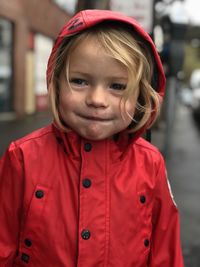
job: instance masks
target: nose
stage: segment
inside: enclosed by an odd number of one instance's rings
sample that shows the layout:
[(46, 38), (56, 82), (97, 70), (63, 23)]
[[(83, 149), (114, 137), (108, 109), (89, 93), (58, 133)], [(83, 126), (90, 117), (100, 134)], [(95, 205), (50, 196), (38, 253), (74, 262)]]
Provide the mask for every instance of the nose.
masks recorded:
[(102, 86), (91, 87), (87, 94), (86, 99), (86, 103), (89, 107), (90, 106), (97, 108), (106, 108), (108, 105), (108, 96), (106, 88), (105, 88)]

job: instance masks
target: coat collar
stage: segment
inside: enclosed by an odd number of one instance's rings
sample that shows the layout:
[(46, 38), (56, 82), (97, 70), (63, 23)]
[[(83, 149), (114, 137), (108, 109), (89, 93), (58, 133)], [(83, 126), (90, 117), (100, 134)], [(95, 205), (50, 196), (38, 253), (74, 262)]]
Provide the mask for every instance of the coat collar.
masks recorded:
[(80, 160), (82, 152), (84, 149), (85, 144), (90, 144), (99, 154), (106, 152), (109, 157), (110, 154), (110, 159), (115, 162), (115, 161), (122, 160), (136, 139), (134, 135), (126, 132), (125, 131), (119, 134), (117, 134), (109, 138), (103, 140), (95, 141), (88, 140), (83, 138), (73, 131), (65, 132), (61, 131), (56, 125), (52, 124), (53, 131), (54, 131), (57, 143), (61, 146), (67, 156), (75, 158), (78, 160)]

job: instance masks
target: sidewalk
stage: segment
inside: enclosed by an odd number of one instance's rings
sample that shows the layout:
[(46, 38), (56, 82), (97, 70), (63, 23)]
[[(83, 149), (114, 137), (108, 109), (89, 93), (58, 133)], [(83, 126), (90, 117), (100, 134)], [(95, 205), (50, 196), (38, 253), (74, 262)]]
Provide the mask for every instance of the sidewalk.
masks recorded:
[(24, 117), (18, 118), (17, 119), (11, 116), (8, 120), (0, 120), (0, 156), (4, 153), (10, 142), (24, 136), (25, 135), (33, 131), (46, 125), (52, 121), (52, 118), (49, 112), (45, 111), (41, 111), (43, 112), (39, 112), (32, 115), (28, 115)]

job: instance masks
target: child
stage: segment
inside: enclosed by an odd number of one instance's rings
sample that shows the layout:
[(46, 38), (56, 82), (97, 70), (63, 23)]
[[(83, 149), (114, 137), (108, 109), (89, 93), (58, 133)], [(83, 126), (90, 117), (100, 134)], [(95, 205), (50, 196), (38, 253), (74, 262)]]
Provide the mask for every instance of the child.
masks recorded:
[(61, 267), (177, 267), (183, 266), (179, 232), (179, 219), (178, 212), (170, 193), (163, 158), (156, 148), (140, 137), (154, 121), (158, 113), (165, 86), (165, 79), (160, 60), (153, 43), (148, 35), (134, 19), (111, 11), (87, 10), (79, 13), (64, 26), (55, 43), (48, 63), (47, 74), (47, 82), (54, 119), (54, 123), (12, 143), (1, 160), (0, 179), (0, 266)]

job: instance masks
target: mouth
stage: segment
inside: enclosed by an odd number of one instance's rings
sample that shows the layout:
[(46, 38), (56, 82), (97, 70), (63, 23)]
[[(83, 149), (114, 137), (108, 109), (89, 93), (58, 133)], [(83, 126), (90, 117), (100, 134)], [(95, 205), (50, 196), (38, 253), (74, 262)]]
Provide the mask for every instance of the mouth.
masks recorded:
[(93, 116), (89, 116), (79, 115), (79, 117), (81, 117), (83, 119), (93, 121), (106, 122), (111, 121), (111, 118), (105, 118)]

